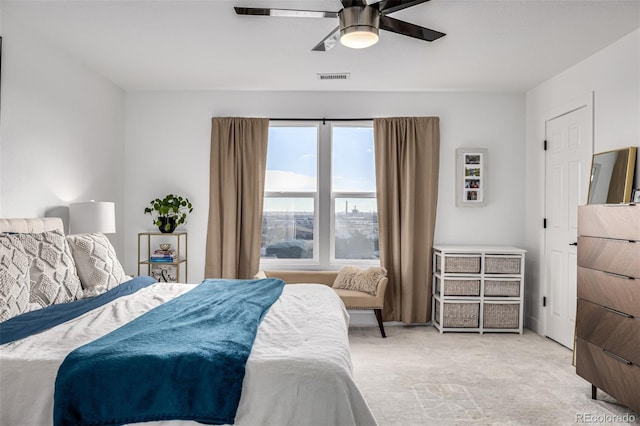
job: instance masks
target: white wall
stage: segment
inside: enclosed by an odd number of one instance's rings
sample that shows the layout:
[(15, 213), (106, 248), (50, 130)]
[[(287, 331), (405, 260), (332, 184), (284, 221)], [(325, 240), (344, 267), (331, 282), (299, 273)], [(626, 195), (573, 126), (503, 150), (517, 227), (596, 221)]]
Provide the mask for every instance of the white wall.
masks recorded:
[[(545, 130), (544, 119), (553, 111), (592, 93), (594, 101), (594, 153), (623, 147), (640, 145), (640, 30), (636, 30), (622, 39), (528, 92), (526, 96), (526, 168), (525, 189), (526, 195), (525, 247), (528, 251), (527, 270), (527, 289), (526, 312), (528, 326), (541, 334), (545, 333), (544, 312), (541, 302), (545, 294), (542, 269), (544, 234), (541, 227), (544, 212), (544, 153), (541, 148)], [(640, 171), (636, 171), (635, 187), (640, 189)]]
[[(125, 268), (128, 273), (137, 273), (137, 232), (154, 230), (150, 216), (142, 214), (145, 206), (154, 198), (173, 192), (185, 195), (195, 204), (186, 229), (189, 233), (189, 282), (198, 282), (203, 279), (208, 205), (211, 116), (324, 117), (440, 116), (441, 156), (438, 212), (435, 238), (437, 243), (500, 244), (520, 246), (524, 245), (524, 94), (446, 93), (272, 92), (128, 92), (126, 98), (126, 155), (125, 178), (126, 186)], [(488, 147), (488, 191), (486, 208), (455, 208), (455, 150), (459, 147)]]
[(12, 22), (10, 8), (3, 8), (2, 27), (3, 32), (0, 149), (0, 215), (4, 217), (68, 216), (67, 205), (73, 201), (115, 201), (118, 233), (110, 237), (120, 256), (124, 255), (121, 237), (124, 233), (124, 162), (124, 94), (123, 90), (36, 35)]

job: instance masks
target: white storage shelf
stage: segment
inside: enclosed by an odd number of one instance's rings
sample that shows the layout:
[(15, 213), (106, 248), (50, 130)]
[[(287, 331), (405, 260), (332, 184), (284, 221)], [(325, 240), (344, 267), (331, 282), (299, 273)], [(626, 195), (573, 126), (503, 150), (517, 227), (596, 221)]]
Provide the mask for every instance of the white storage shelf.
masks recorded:
[(516, 332), (522, 334), (523, 328), (523, 311), (525, 250), (516, 247), (500, 246), (439, 246), (433, 246), (433, 277), (432, 288), (433, 296), (432, 323), (441, 333), (447, 331), (470, 332)]

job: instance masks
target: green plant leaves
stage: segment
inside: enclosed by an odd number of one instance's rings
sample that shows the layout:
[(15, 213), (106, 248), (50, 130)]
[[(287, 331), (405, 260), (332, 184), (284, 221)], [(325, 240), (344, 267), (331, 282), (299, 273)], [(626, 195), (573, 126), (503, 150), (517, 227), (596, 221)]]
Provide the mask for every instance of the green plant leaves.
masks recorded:
[[(169, 194), (162, 199), (157, 198), (149, 202), (150, 207), (145, 207), (144, 213), (154, 216), (153, 224), (158, 227), (162, 226), (162, 221), (158, 218), (163, 217), (175, 217), (177, 226), (186, 222), (187, 214), (193, 212), (193, 207), (188, 198), (171, 194)], [(170, 229), (165, 224), (165, 229)]]

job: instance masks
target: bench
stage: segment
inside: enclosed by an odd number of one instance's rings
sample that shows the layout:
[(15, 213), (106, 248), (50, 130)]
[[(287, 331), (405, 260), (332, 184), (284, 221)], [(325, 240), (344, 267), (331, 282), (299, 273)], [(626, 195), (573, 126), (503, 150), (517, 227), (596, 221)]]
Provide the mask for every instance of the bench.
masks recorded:
[[(362, 292), (344, 289), (334, 289), (343, 302), (347, 309), (356, 310), (373, 310), (375, 314), (380, 330), (382, 337), (386, 337), (382, 320), (382, 309), (384, 305), (384, 297), (388, 281), (387, 277), (382, 277), (377, 284), (377, 290), (375, 295)], [(258, 272), (254, 278), (280, 278), (288, 284), (295, 284), (310, 283), (323, 284), (333, 288), (333, 284), (339, 272), (340, 271), (305, 271), (283, 270), (264, 270)]]

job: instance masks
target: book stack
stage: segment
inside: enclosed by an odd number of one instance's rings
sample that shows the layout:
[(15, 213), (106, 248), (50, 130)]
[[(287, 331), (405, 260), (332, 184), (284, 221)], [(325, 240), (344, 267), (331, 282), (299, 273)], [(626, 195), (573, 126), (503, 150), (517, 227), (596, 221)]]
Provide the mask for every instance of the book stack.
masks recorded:
[(175, 256), (174, 250), (161, 250), (159, 249), (154, 251), (150, 258), (151, 263), (152, 262), (168, 262), (170, 263), (175, 262), (176, 257)]

